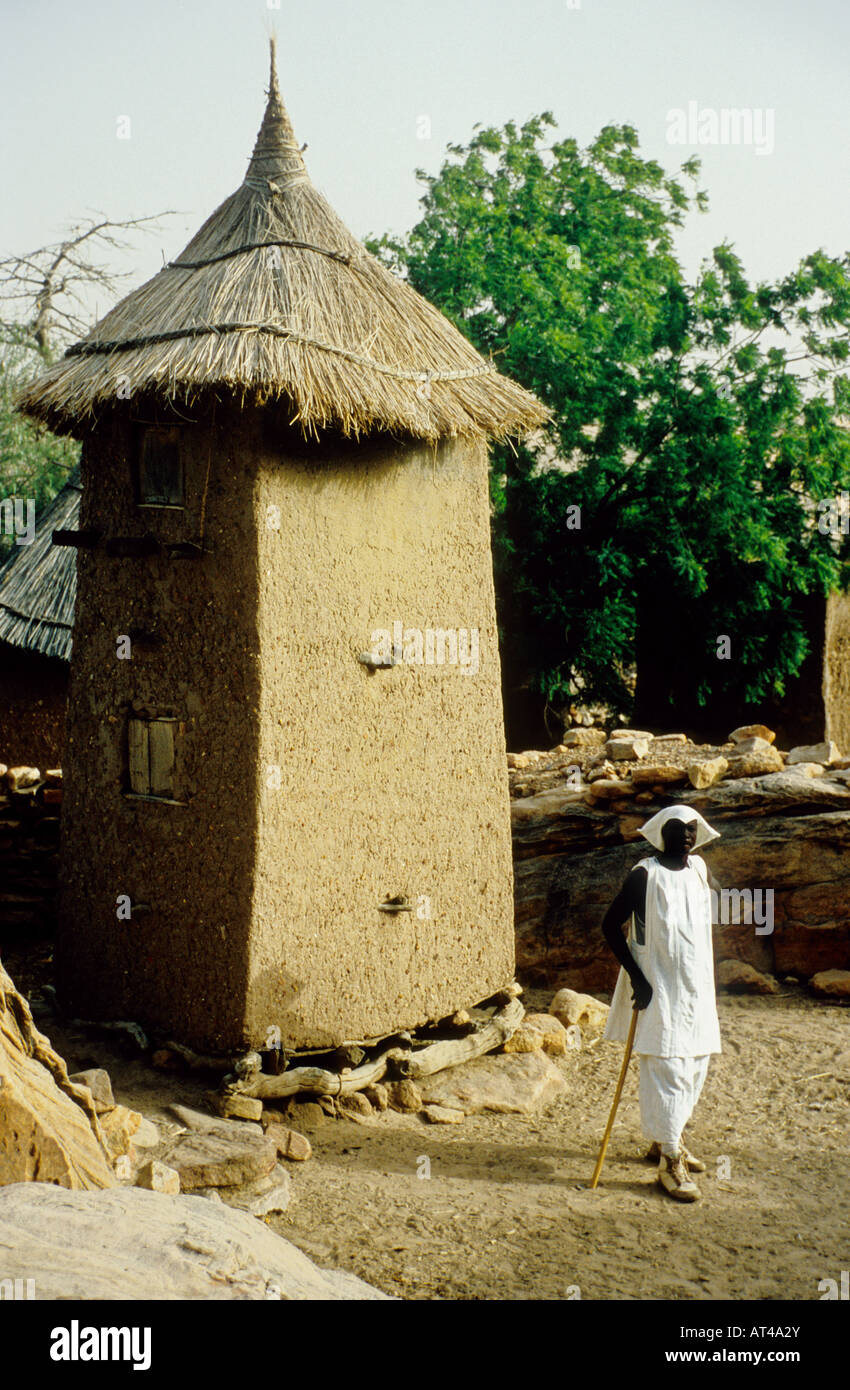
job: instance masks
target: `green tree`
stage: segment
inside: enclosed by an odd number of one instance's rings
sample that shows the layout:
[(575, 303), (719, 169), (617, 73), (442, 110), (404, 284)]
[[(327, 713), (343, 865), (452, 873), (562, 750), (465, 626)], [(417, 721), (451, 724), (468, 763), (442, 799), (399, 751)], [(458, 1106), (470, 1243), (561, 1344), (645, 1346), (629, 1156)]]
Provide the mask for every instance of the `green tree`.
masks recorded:
[[(660, 724), (668, 717), (694, 718), (707, 703), (742, 709), (782, 693), (807, 653), (805, 597), (846, 583), (847, 540), (819, 531), (816, 504), (850, 486), (850, 446), (846, 429), (850, 262), (815, 252), (779, 284), (751, 284), (731, 246), (718, 246), (693, 285), (687, 283), (675, 253), (674, 235), (689, 211), (707, 207), (696, 160), (687, 161), (674, 177), (639, 154), (637, 133), (629, 126), (605, 127), (586, 150), (572, 140), (550, 141), (554, 118), (547, 112), (519, 126), (479, 129), (467, 146), (452, 145), (439, 175), (417, 174), (425, 188), (422, 218), (406, 237), (373, 241), (370, 248), (443, 310), (499, 368), (534, 391), (553, 410), (553, 427), (517, 449), (494, 449), (491, 482), (497, 591), (509, 730), (515, 743), (529, 742), (545, 706), (562, 706), (575, 697), (604, 700), (625, 716), (635, 710), (630, 672), (638, 665), (637, 708)], [(718, 659), (719, 637), (729, 638), (731, 660)]]
[[(33, 500), (37, 516), (64, 485), (79, 456), (79, 446), (75, 441), (56, 435), (16, 412), (15, 397), (27, 379), (45, 363), (22, 332), (16, 343), (8, 325), (5, 341), (0, 351), (0, 500), (7, 498)], [(0, 564), (14, 546), (13, 537), (5, 531), (0, 531)]]

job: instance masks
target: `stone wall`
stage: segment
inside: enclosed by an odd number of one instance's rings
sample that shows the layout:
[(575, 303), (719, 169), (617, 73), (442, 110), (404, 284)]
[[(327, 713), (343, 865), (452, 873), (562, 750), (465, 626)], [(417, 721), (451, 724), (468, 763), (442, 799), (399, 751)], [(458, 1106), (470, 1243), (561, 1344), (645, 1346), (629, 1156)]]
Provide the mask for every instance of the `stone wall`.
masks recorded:
[(773, 891), (773, 932), (757, 934), (757, 921), (720, 924), (716, 936), (716, 958), (742, 960), (763, 972), (807, 980), (820, 970), (850, 969), (850, 773), (844, 769), (813, 777), (794, 769), (728, 781), (702, 791), (679, 789), (640, 805), (587, 802), (582, 792), (562, 785), (513, 801), (513, 813), (518, 977), (530, 983), (592, 991), (612, 990), (618, 968), (601, 934), (601, 919), (632, 866), (651, 850), (637, 830), (660, 806), (679, 802), (695, 807), (722, 836), (701, 853), (724, 889)]

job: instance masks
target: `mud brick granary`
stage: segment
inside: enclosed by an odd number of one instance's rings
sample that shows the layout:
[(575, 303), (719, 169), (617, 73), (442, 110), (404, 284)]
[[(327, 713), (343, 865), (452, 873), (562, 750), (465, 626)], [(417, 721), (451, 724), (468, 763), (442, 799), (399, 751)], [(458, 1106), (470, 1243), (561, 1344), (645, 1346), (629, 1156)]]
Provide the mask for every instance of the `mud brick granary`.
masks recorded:
[(119, 304), (25, 393), (22, 409), (83, 441), (77, 595), (67, 721), (58, 983), (67, 1007), (85, 1018), (132, 1019), (209, 1052), (268, 1045), (273, 1037), (295, 1051), (384, 1036), (480, 1001), (512, 980), (514, 961), (509, 810), (489, 531), (487, 439), (526, 431), (546, 418), (535, 398), (498, 374), (439, 312), (364, 250), (312, 184), (278, 90), (273, 53), (268, 103), (246, 177), (173, 262)]

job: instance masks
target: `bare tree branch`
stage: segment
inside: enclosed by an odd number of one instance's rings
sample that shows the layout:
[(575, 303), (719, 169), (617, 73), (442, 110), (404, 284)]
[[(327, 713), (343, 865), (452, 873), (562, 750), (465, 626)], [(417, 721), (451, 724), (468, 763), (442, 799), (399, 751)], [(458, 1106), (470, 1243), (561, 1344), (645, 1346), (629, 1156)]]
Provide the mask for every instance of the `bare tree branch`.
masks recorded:
[(14, 324), (46, 362), (52, 361), (62, 341), (78, 336), (91, 326), (85, 297), (78, 287), (115, 294), (128, 274), (111, 271), (96, 258), (105, 248), (124, 249), (130, 245), (133, 232), (148, 234), (159, 229), (163, 218), (175, 214), (170, 210), (157, 215), (114, 221), (100, 212), (72, 225), (62, 241), (27, 253), (0, 258), (0, 332), (12, 328), (2, 310), (3, 304), (24, 301), (29, 307), (27, 312), (14, 316)]

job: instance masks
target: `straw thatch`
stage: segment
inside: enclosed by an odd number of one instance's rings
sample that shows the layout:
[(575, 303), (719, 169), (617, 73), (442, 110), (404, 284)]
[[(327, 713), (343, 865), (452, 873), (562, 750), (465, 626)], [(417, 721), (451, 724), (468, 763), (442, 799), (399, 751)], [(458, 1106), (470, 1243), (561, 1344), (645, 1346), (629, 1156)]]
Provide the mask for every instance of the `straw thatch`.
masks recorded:
[(242, 186), (211, 215), (178, 258), (117, 305), (90, 333), (20, 397), (19, 407), (59, 432), (79, 433), (124, 395), (190, 402), (222, 388), (242, 402), (290, 401), (293, 420), (308, 434), (330, 427), (351, 436), (387, 430), (426, 440), (458, 435), (504, 437), (543, 423), (548, 414), (534, 396), (497, 373), (441, 313), (365, 251), (311, 183), (278, 89), (273, 46), (268, 106)]
[(31, 544), (16, 547), (0, 569), (0, 641), (47, 656), (70, 661), (76, 592), (76, 552), (73, 548), (53, 546), (52, 539), (54, 529), (77, 530), (81, 489), (79, 464), (63, 488), (37, 519), (34, 538)]

